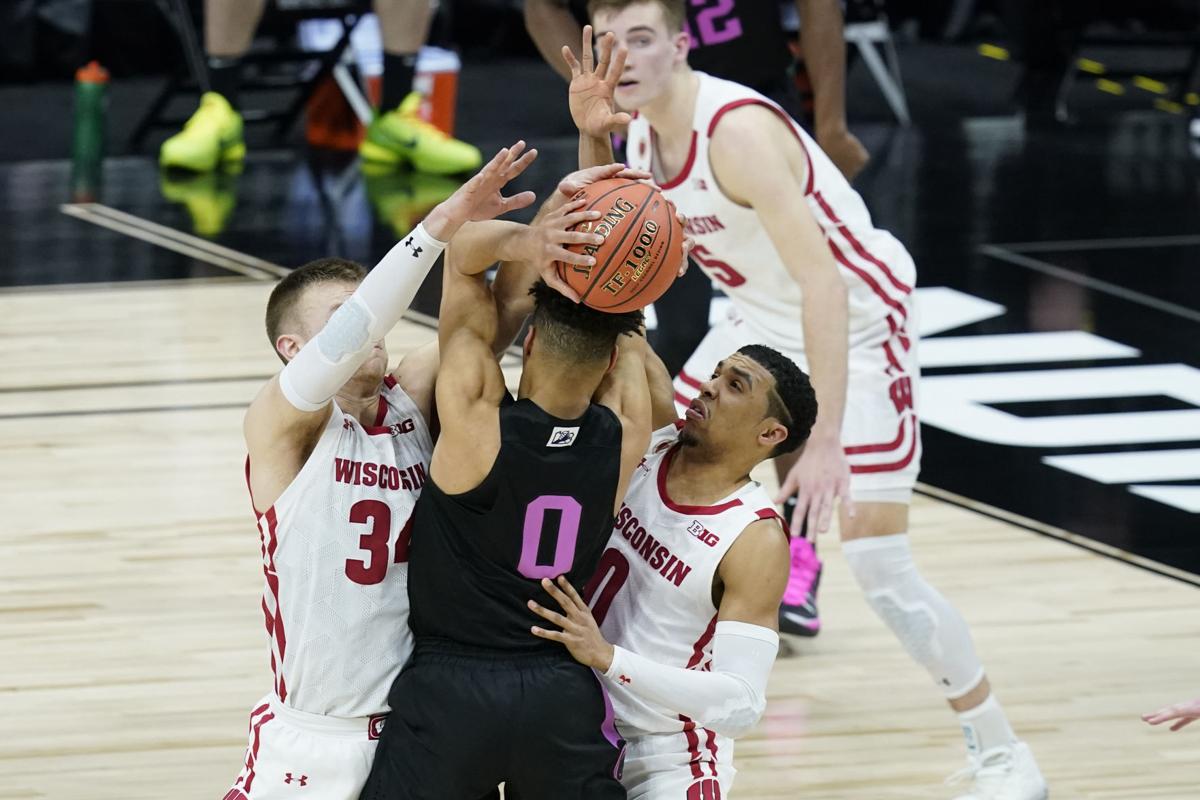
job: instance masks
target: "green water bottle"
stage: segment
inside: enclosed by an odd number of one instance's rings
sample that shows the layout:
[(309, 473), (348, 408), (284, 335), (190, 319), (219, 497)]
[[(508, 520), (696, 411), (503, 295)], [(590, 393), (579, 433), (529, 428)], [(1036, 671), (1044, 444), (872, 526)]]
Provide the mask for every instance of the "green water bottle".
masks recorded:
[(94, 202), (98, 195), (105, 148), (108, 72), (94, 60), (76, 71), (74, 126), (72, 149), (71, 196), (73, 202)]

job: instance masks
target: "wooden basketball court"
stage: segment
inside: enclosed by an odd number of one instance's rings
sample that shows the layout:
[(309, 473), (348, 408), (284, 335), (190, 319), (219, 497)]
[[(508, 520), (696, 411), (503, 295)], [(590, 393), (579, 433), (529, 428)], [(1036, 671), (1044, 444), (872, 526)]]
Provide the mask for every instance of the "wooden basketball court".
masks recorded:
[[(243, 755), (248, 711), (271, 686), (259, 598), (263, 581), (257, 539), (242, 476), (241, 416), (254, 391), (279, 366), (261, 329), (268, 284), (237, 278), (124, 286), (15, 290), (0, 294), (0, 482), (4, 495), (0, 566), (0, 798), (219, 798), (237, 774)], [(914, 551), (923, 572), (965, 613), (994, 685), (1018, 732), (1030, 742), (1057, 798), (1184, 798), (1196, 796), (1200, 730), (1172, 734), (1143, 725), (1139, 713), (1198, 694), (1195, 655), (1200, 633), (1200, 597), (1193, 576), (1164, 569), (1160, 573), (925, 495), (913, 508)], [(831, 537), (824, 541), (823, 633), (812, 641), (794, 640), (773, 674), (767, 714), (755, 733), (738, 744), (736, 797), (840, 800), (953, 797), (941, 780), (964, 762), (956, 718), (862, 600)], [(403, 322), (388, 340), (394, 356), (434, 335), (428, 328)]]

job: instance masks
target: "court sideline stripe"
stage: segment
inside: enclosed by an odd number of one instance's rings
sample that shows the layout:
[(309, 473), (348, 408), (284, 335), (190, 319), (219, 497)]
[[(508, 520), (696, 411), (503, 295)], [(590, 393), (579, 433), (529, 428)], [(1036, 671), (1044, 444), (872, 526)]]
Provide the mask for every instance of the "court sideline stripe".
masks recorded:
[(985, 244), (978, 247), (978, 252), (987, 256), (1073, 283), (1175, 316), (1200, 323), (1200, 311), (1166, 301), (1102, 280), (1082, 275), (1050, 263), (1019, 254), (994, 245)]
[(290, 273), (289, 269), (207, 240), (98, 203), (66, 204), (59, 207), (64, 213), (185, 254), (191, 255), (197, 250), (205, 251), (221, 263), (214, 261), (209, 262), (248, 276), (262, 279), (283, 277)]
[(1200, 576), (1185, 571), (1060, 528), (924, 483), (918, 481), (915, 490), (918, 494), (997, 520), (1045, 537), (1052, 538), (1113, 560), (1196, 587), (1200, 589)]

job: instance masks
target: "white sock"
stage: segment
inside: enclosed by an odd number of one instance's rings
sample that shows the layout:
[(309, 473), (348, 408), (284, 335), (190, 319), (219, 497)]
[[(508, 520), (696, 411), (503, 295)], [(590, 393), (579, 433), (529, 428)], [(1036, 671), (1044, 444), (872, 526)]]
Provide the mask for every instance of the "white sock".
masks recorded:
[(991, 749), (1011, 745), (1018, 740), (994, 694), (989, 694), (988, 698), (979, 706), (958, 714), (969, 754), (976, 757)]

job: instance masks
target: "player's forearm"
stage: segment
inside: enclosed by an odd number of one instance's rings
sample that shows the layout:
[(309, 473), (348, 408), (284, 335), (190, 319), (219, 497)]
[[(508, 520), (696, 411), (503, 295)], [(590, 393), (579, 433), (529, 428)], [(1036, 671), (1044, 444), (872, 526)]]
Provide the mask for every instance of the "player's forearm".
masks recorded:
[(652, 348), (647, 347), (645, 367), (652, 412), (652, 430), (657, 430), (672, 423), (678, 418), (674, 401), (674, 388), (670, 374), (662, 360)]
[(561, 49), (564, 45), (572, 46), (581, 40), (582, 28), (566, 4), (560, 0), (525, 0), (524, 15), (527, 31), (545, 61), (561, 76), (569, 82), (571, 78), (571, 72), (561, 54)]
[(451, 241), (447, 256), (453, 268), (461, 275), (478, 275), (499, 261), (513, 260), (520, 257), (519, 243), (521, 238), (528, 230), (528, 226), (519, 223), (496, 220), (470, 222), (462, 226)]
[(372, 353), (374, 343), (386, 335), (407, 310), (429, 271), (446, 246), (446, 242), (430, 235), (422, 224), (392, 248), (370, 272), (355, 292), (330, 318), (324, 327), (281, 372), (279, 382), (283, 394), (292, 405), (302, 411), (315, 411), (325, 406)]
[(840, 438), (846, 395), (848, 354), (848, 313), (846, 289), (836, 274), (819, 282), (809, 282), (804, 288), (802, 307), (805, 349), (812, 383), (818, 399), (818, 415), (812, 431), (812, 438), (829, 437), (836, 440)]
[(653, 704), (690, 717), (700, 725), (726, 736), (737, 737), (753, 728), (765, 710), (767, 681), (778, 649), (778, 635), (769, 629), (738, 622), (723, 621), (718, 623), (714, 638), (712, 671), (689, 670), (661, 664), (620, 647), (615, 647), (611, 663), (604, 673), (605, 679)]
[(845, 107), (845, 45), (842, 14), (839, 0), (796, 0), (801, 22), (800, 35), (805, 64), (813, 88), (815, 126), (820, 137), (825, 131), (840, 131), (846, 128)]
[(511, 345), (525, 321), (534, 309), (534, 302), (529, 290), (538, 277), (536, 270), (526, 263), (517, 261), (509, 261), (500, 263), (492, 288), (498, 319), (496, 338), (493, 343), (493, 351), (498, 355)]

